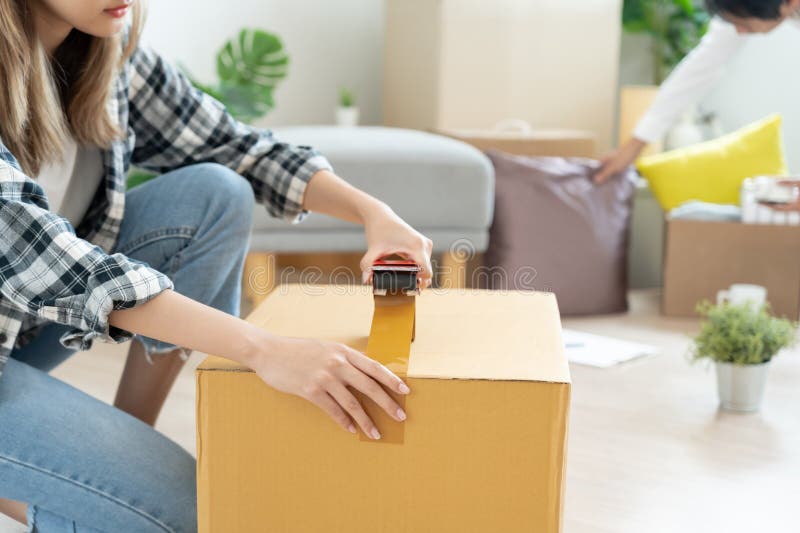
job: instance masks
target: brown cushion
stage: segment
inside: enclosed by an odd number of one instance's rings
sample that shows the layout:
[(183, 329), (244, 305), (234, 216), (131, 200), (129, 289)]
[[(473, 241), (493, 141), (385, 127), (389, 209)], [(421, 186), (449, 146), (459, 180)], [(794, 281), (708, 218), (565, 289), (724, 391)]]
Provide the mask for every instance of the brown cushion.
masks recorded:
[(555, 292), (562, 315), (577, 315), (620, 312), (627, 310), (627, 256), (629, 223), (635, 186), (635, 172), (632, 168), (599, 186), (592, 183), (591, 176), (599, 163), (589, 159), (515, 156), (498, 152), (489, 152), (489, 156), (495, 166), (496, 178), (496, 203), (488, 250), (485, 256), (486, 274), (480, 277), (483, 286), (495, 289), (531, 289)]

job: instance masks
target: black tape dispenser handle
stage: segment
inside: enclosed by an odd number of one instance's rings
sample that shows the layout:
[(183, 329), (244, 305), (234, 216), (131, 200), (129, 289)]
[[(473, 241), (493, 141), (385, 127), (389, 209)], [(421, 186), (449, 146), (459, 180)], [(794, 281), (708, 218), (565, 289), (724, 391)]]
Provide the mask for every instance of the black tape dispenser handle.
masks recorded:
[(386, 259), (388, 260), (377, 260), (371, 267), (372, 273), (373, 293), (377, 295), (396, 294), (416, 295), (419, 293), (418, 276), (421, 269), (414, 261)]

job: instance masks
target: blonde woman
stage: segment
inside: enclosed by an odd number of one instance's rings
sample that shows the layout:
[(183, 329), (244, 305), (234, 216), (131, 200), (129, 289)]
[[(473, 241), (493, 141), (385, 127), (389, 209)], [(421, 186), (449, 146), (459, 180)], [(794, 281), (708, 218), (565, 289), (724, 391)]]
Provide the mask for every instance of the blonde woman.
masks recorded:
[[(279, 143), (270, 133), (235, 122), (216, 101), (192, 88), (184, 77), (152, 51), (136, 46), (141, 8), (130, 0), (0, 0), (0, 381), (0, 510), (39, 532), (193, 531), (195, 527), (195, 461), (184, 451), (151, 428), (186, 351), (195, 349), (223, 355), (252, 367), (268, 386), (311, 400), (347, 431), (361, 431), (376, 439), (381, 437), (350, 390), (361, 390), (400, 422), (406, 415), (382, 387), (406, 394), (409, 388), (385, 368), (343, 345), (274, 335), (236, 319), (243, 258), (247, 247), (253, 200), (264, 203), (273, 215), (296, 221), (309, 209), (365, 225), (368, 248), (361, 267), (388, 253), (400, 253), (422, 265), (421, 285), (430, 283), (430, 241), (412, 229), (381, 202), (353, 188), (335, 175), (325, 159), (310, 148)], [(49, 376), (48, 371), (77, 350), (87, 349), (95, 339), (119, 342), (134, 338), (114, 407), (106, 405)], [(162, 175), (130, 191), (125, 191), (125, 173), (131, 163)]]

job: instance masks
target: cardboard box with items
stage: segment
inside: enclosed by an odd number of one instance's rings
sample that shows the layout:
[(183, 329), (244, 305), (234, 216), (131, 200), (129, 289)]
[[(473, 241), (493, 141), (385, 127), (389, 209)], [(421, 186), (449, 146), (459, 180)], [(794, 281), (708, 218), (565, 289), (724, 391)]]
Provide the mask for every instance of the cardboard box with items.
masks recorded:
[(667, 223), (665, 251), (664, 284), (662, 304), (663, 314), (670, 316), (694, 316), (697, 302), (704, 299), (715, 301), (718, 292), (735, 283), (755, 284), (767, 288), (767, 299), (774, 314), (796, 320), (800, 314), (800, 226), (789, 225), (669, 219)]
[[(404, 399), (408, 418), (403, 425), (385, 418), (375, 420), (384, 438), (370, 442), (341, 430), (310, 402), (269, 389), (252, 371), (221, 358), (209, 357), (197, 370), (199, 531), (204, 532), (406, 532), (561, 531), (570, 382), (555, 296), (546, 293), (469, 291), (442, 293), (427, 291), (416, 297), (416, 335), (403, 371), (412, 393)], [(305, 287), (281, 286), (248, 319), (278, 334), (335, 340), (365, 352), (375, 336), (369, 329), (376, 307), (369, 287)]]

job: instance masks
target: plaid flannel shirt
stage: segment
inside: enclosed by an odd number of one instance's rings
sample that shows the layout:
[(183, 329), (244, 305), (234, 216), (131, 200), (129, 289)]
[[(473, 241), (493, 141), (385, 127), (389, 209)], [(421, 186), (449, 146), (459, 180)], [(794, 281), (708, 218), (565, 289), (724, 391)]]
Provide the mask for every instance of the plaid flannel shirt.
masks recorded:
[(0, 142), (0, 348), (0, 373), (14, 346), (22, 343), (43, 323), (52, 321), (72, 326), (72, 330), (61, 339), (65, 345), (86, 350), (94, 338), (118, 342), (130, 339), (132, 334), (109, 326), (108, 315), (112, 311), (142, 304), (173, 285), (167, 277), (147, 265), (112, 252), (124, 214), (127, 170), (131, 164), (160, 173), (195, 163), (216, 162), (235, 170), (250, 182), (258, 201), (265, 204), (271, 215), (298, 222), (305, 214), (301, 206), (307, 181), (318, 171), (331, 168), (326, 160), (311, 148), (278, 142), (269, 131), (251, 127), (235, 121), (219, 102), (194, 88), (182, 74), (149, 49), (139, 48), (120, 70), (108, 108), (112, 117), (117, 117), (125, 136), (102, 152), (104, 177), (81, 224), (74, 230), (66, 220), (50, 211), (43, 189), (22, 171), (13, 154)]

